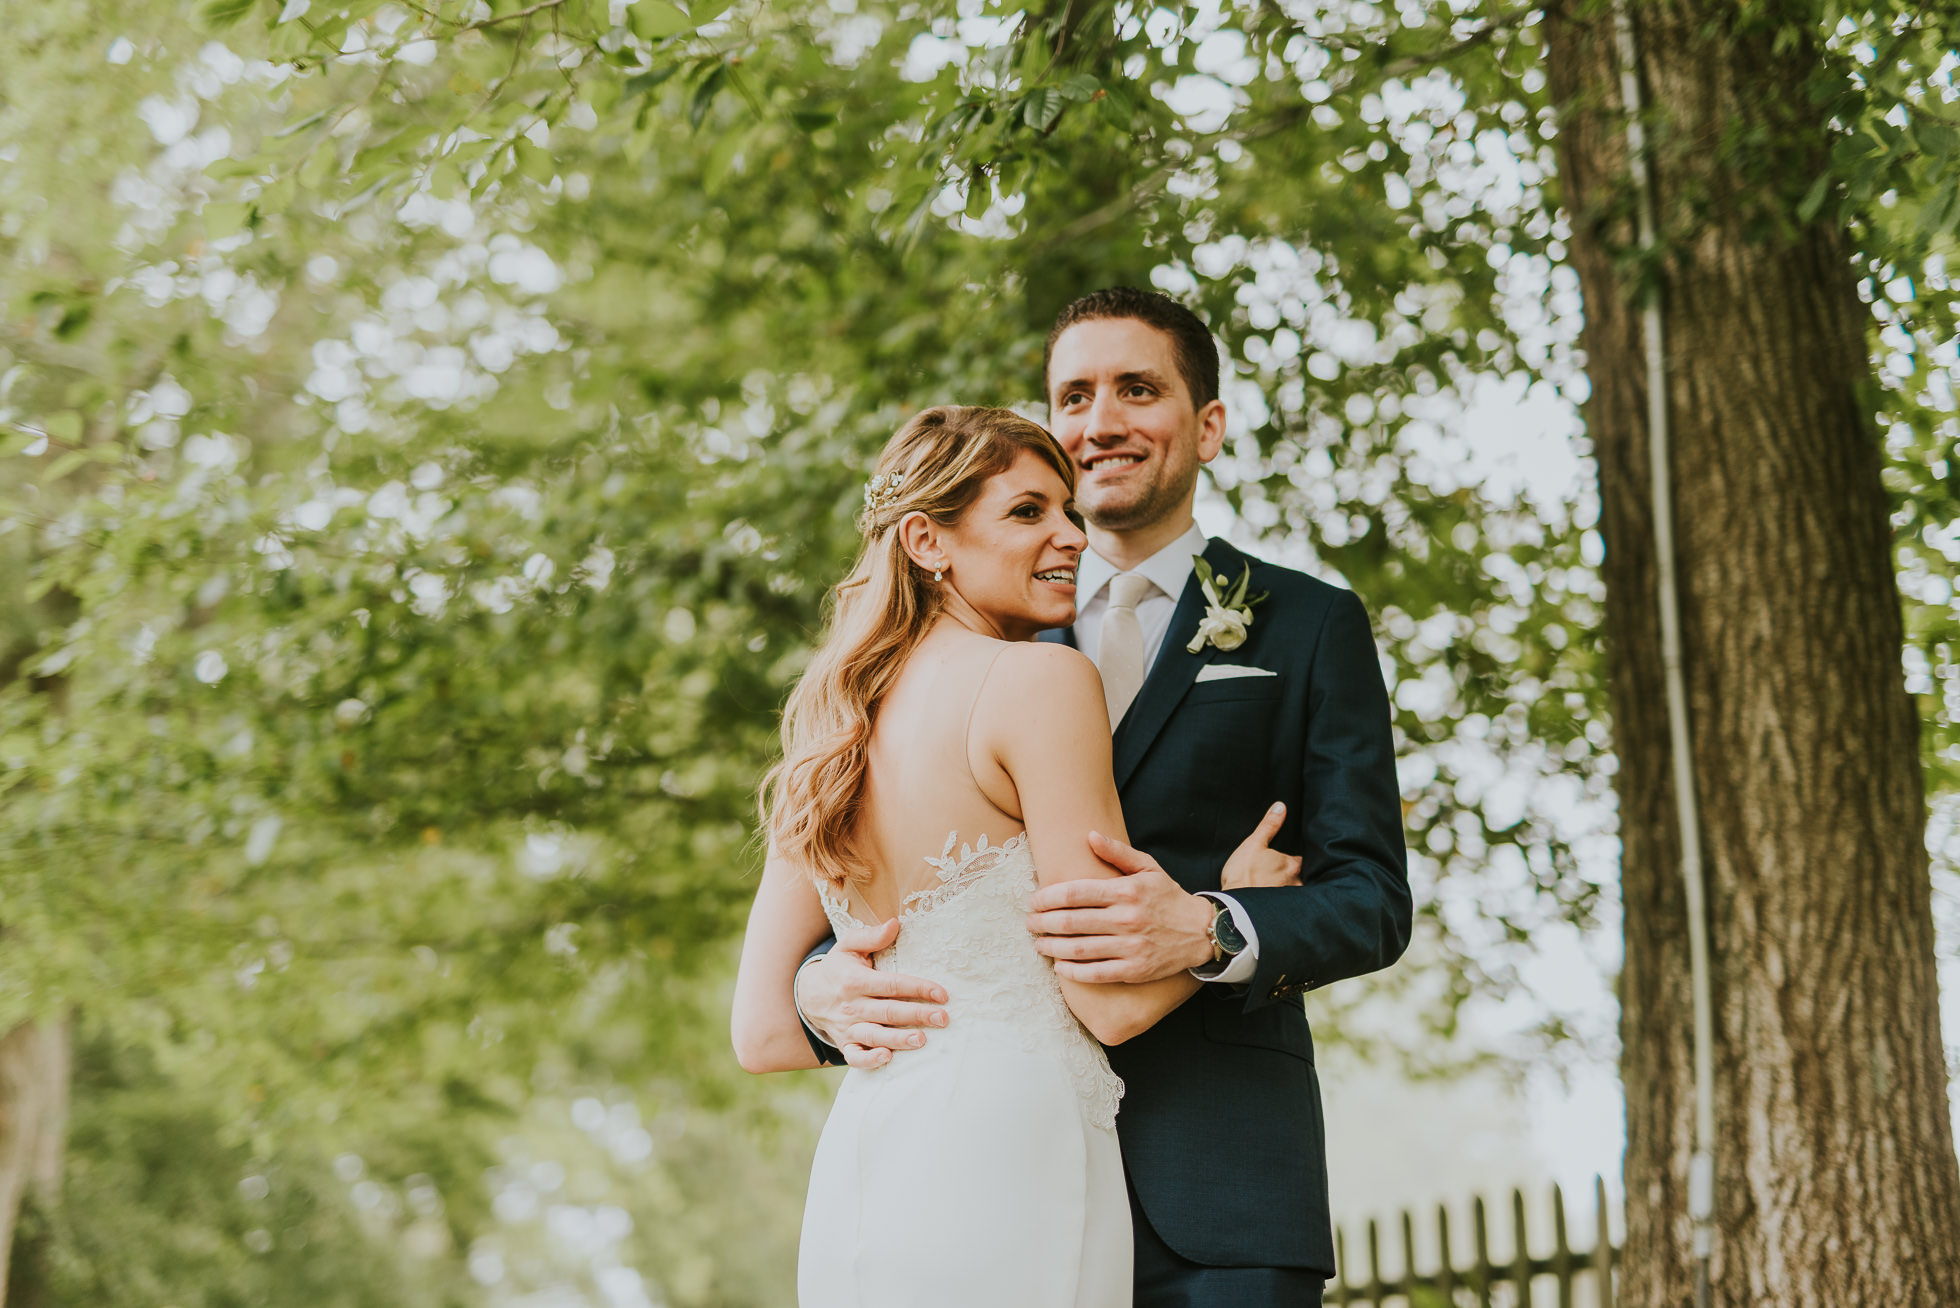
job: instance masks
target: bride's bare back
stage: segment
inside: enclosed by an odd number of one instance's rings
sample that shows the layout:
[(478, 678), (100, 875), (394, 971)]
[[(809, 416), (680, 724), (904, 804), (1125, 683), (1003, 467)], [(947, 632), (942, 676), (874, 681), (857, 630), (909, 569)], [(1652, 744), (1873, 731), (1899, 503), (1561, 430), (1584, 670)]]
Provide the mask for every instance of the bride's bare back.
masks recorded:
[(1013, 784), (981, 744), (991, 735), (982, 696), (996, 663), (1010, 644), (943, 621), (922, 640), (877, 710), (871, 737), (858, 846), (870, 869), (851, 889), (848, 900), (868, 911), (867, 921), (882, 921), (901, 914), (908, 898), (937, 886), (936, 870), (927, 860), (942, 855), (950, 832), (969, 844), (984, 838), (998, 846), (1025, 829)]

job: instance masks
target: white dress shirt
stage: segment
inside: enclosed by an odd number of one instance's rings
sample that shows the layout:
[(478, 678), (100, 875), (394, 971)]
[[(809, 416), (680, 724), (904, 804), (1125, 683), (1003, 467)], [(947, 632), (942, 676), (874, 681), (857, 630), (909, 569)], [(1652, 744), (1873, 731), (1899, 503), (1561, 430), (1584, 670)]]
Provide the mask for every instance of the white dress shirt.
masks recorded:
[[(1162, 649), (1176, 605), (1194, 570), (1194, 558), (1203, 553), (1209, 539), (1195, 523), (1182, 535), (1130, 571), (1149, 580), (1155, 588), (1138, 603), (1136, 613), (1143, 638), (1146, 680)], [(1109, 583), (1120, 570), (1093, 550), (1085, 550), (1078, 565), (1078, 616), (1073, 628), (1076, 646), (1093, 660), (1098, 655), (1102, 623), (1109, 601)], [(1247, 947), (1214, 973), (1207, 968), (1194, 969), (1192, 974), (1203, 981), (1233, 984), (1249, 981), (1257, 967), (1259, 947), (1257, 934), (1248, 915), (1234, 898), (1221, 892), (1199, 892), (1225, 906)]]

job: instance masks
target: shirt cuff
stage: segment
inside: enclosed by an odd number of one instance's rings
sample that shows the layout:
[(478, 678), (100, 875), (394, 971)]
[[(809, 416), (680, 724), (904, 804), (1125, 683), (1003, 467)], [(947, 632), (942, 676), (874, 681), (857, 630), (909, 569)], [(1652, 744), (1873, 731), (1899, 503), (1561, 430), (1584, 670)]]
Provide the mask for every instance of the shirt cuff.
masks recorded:
[(799, 966), (792, 979), (792, 1001), (797, 1017), (806, 1030), (820, 1039), (824, 1038), (802, 1009), (797, 988), (802, 971), (826, 955), (819, 954), (805, 959)]
[(1190, 970), (1192, 975), (1199, 980), (1211, 983), (1239, 984), (1249, 982), (1257, 969), (1259, 953), (1259, 939), (1249, 915), (1235, 899), (1221, 892), (1201, 892), (1199, 895), (1225, 907), (1237, 929), (1246, 942), (1245, 949), (1220, 965), (1212, 964)]

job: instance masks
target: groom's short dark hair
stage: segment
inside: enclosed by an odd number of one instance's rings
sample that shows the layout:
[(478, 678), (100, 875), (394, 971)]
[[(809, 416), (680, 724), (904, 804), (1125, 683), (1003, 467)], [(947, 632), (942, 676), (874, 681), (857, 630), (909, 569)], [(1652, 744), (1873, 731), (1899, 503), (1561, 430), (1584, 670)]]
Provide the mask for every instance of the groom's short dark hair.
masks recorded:
[(1048, 370), (1057, 339), (1070, 327), (1084, 321), (1132, 319), (1162, 331), (1171, 339), (1175, 363), (1191, 395), (1194, 409), (1201, 409), (1220, 395), (1220, 367), (1217, 348), (1208, 327), (1194, 312), (1165, 295), (1132, 287), (1121, 286), (1098, 290), (1075, 300), (1061, 311), (1048, 335), (1043, 358), (1043, 386), (1045, 395), (1049, 381)]

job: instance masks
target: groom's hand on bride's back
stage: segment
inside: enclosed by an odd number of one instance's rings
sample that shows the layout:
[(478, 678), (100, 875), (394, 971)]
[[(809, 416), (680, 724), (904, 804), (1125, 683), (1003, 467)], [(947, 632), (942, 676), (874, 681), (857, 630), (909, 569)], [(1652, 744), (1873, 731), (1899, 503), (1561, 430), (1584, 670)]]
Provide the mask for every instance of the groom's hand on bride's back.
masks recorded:
[(795, 980), (795, 997), (802, 1016), (819, 1036), (839, 1050), (849, 1066), (868, 1069), (885, 1065), (897, 1051), (923, 1046), (927, 1038), (924, 1029), (947, 1025), (946, 992), (939, 985), (922, 978), (876, 970), (869, 961), (872, 954), (891, 945), (900, 927), (895, 918), (879, 926), (841, 932), (830, 952), (802, 967)]

